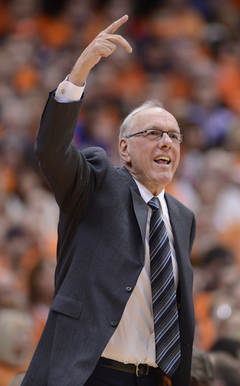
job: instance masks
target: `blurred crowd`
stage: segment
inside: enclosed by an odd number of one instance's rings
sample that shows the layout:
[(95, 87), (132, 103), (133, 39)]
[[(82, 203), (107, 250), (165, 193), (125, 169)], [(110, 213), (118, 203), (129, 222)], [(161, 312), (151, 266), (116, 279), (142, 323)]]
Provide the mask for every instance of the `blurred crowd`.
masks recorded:
[[(58, 214), (58, 209), (50, 189), (40, 171), (33, 149), (42, 111), (49, 91), (55, 88), (67, 75), (81, 52), (99, 32), (120, 16), (128, 14), (130, 19), (120, 30), (133, 47), (133, 53), (128, 55), (121, 46), (111, 57), (102, 60), (92, 71), (87, 81), (84, 104), (75, 133), (75, 140), (80, 150), (91, 145), (103, 147), (114, 164), (120, 165), (117, 145), (119, 126), (127, 113), (148, 99), (158, 99), (177, 119), (184, 137), (181, 147), (181, 162), (174, 180), (166, 189), (194, 211), (197, 222), (197, 233), (192, 258), (194, 270), (194, 297), (196, 312), (196, 324), (195, 347), (211, 355), (221, 371), (215, 372), (215, 377), (222, 378), (223, 367), (230, 361), (233, 368), (240, 361), (239, 346), (232, 355), (224, 344), (212, 353), (218, 342), (240, 342), (240, 50), (240, 0), (7, 0), (0, 0), (0, 386), (6, 386), (15, 373), (25, 371), (41, 334), (53, 296)], [(221, 385), (230, 386), (236, 383), (224, 381)], [(212, 383), (193, 383), (204, 386)]]

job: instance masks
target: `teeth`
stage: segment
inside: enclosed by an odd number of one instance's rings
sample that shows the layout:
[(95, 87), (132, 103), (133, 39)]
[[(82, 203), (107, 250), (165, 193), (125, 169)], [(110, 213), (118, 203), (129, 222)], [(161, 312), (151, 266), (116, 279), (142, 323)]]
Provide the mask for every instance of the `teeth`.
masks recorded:
[(167, 157), (165, 156), (160, 156), (155, 158), (156, 161), (160, 160), (164, 160), (168, 162), (171, 160)]

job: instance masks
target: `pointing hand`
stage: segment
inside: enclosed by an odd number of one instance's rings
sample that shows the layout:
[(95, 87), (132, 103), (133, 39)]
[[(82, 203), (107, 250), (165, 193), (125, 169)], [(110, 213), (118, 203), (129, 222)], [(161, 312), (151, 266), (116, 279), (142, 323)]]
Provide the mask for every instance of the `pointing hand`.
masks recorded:
[(116, 44), (122, 45), (128, 53), (132, 53), (132, 49), (129, 43), (120, 35), (115, 33), (119, 27), (123, 24), (128, 20), (128, 16), (125, 15), (113, 23), (108, 27), (97, 35), (97, 36), (86, 48), (82, 53), (76, 63), (69, 77), (69, 81), (79, 86), (83, 86), (91, 69), (99, 62), (102, 57), (107, 57), (113, 53), (117, 48)]

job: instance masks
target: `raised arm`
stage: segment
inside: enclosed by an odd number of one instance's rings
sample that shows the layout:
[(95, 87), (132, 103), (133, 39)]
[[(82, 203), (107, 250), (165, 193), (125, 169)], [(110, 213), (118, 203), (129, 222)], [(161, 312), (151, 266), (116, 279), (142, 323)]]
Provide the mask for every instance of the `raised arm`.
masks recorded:
[[(86, 199), (93, 189), (93, 181), (95, 181), (90, 165), (79, 151), (73, 139), (82, 101), (71, 103), (58, 103), (52, 94), (49, 99), (43, 114), (35, 146), (35, 153), (40, 162), (41, 168), (53, 191), (59, 206), (65, 210), (71, 210), (75, 205), (77, 201)], [(106, 57), (112, 54), (116, 48), (116, 44), (120, 44), (130, 53), (132, 50), (128, 42), (121, 35), (113, 34), (120, 26), (128, 20), (128, 16), (126, 15), (113, 23), (96, 37), (87, 47), (82, 53), (73, 68), (68, 80), (77, 86), (81, 86), (85, 84), (88, 75), (92, 67), (96, 65), (102, 57)]]

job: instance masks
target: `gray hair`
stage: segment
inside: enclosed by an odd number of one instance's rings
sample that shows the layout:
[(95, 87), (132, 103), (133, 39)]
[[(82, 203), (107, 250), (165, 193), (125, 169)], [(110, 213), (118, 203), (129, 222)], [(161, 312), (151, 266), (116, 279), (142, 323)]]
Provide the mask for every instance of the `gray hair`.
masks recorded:
[(209, 354), (203, 350), (199, 349), (195, 346), (193, 346), (192, 362), (191, 369), (191, 386), (203, 385), (208, 386), (213, 386), (214, 371), (214, 367), (213, 363)]
[(130, 113), (124, 120), (121, 126), (120, 125), (119, 140), (123, 137), (125, 137), (131, 133), (133, 119), (136, 115), (142, 111), (147, 109), (156, 107), (157, 108), (163, 108), (163, 107), (162, 103), (158, 100), (154, 100), (149, 100), (145, 102), (140, 106), (136, 108), (132, 111)]

